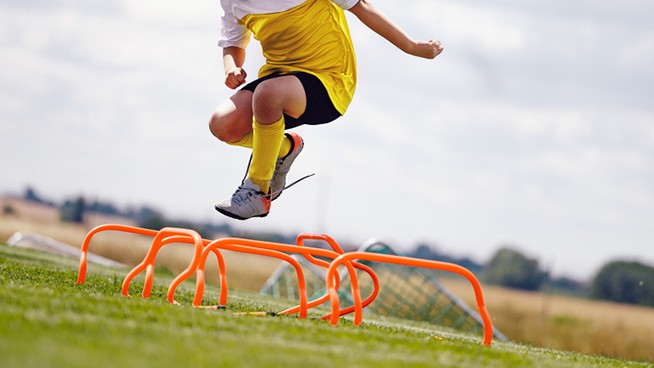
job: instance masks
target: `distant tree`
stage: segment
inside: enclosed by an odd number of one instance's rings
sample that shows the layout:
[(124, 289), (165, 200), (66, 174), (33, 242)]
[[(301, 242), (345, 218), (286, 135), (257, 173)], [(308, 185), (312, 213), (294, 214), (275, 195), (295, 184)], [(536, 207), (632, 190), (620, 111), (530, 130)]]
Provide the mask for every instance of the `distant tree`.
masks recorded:
[(543, 272), (540, 268), (537, 260), (529, 258), (520, 252), (507, 247), (504, 247), (498, 250), (487, 265), (484, 274), (484, 280), (489, 283), (517, 289), (530, 290), (539, 290), (544, 281), (547, 279), (547, 273)]
[(30, 186), (27, 186), (23, 195), (23, 199), (24, 199), (28, 201), (42, 203), (44, 202), (42, 198), (38, 195), (35, 189)]
[(83, 223), (86, 209), (86, 200), (81, 196), (73, 200), (66, 200), (63, 205), (59, 207), (60, 215), (60, 219), (65, 222)]
[(87, 206), (87, 211), (101, 213), (107, 215), (122, 215), (121, 211), (116, 208), (112, 203), (106, 202), (94, 201)]
[(438, 250), (437, 246), (424, 243), (418, 243), (412, 251), (408, 252), (407, 256), (418, 258), (431, 260), (435, 260), (443, 262), (453, 263), (461, 266), (476, 274), (481, 273), (484, 267), (483, 265), (467, 257), (460, 258), (445, 254), (445, 253)]
[(429, 245), (424, 243), (419, 243), (409, 255), (412, 257), (424, 259), (433, 260), (437, 258), (437, 254), (433, 249), (433, 247)]
[(208, 238), (211, 238), (217, 235), (222, 235), (224, 234), (233, 235), (234, 231), (229, 224), (219, 224), (205, 223), (200, 226), (202, 226), (204, 232), (206, 232)]
[(612, 261), (603, 266), (594, 278), (591, 287), (591, 295), (593, 298), (618, 302), (650, 306), (654, 306), (654, 268), (645, 264), (633, 261)]
[(27, 186), (24, 191), (22, 198), (27, 201), (43, 204), (49, 206), (54, 207), (56, 206), (54, 202), (43, 198), (33, 187), (29, 186)]
[(589, 285), (585, 283), (579, 281), (568, 277), (557, 277), (547, 280), (547, 287), (553, 292), (559, 294), (563, 294), (576, 296), (581, 297), (588, 297), (588, 289)]
[(154, 209), (147, 207), (141, 207), (136, 213), (134, 217), (137, 220), (138, 226), (155, 230), (159, 230), (164, 227), (171, 226), (162, 213)]
[(482, 274), (485, 267), (485, 266), (468, 257), (462, 257), (464, 258), (456, 259), (454, 263), (455, 263), (467, 269), (473, 273), (474, 274)]

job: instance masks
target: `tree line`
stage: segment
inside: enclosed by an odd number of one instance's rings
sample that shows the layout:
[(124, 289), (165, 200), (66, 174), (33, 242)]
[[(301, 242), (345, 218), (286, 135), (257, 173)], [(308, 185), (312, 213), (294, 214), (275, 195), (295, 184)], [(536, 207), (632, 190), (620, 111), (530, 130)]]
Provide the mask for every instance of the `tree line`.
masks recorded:
[[(483, 264), (466, 257), (457, 258), (438, 251), (435, 247), (423, 243), (416, 246), (406, 254), (413, 257), (454, 263), (465, 267), (478, 276), (483, 282), (510, 288), (532, 291), (544, 291), (568, 294), (624, 303), (654, 307), (654, 267), (637, 261), (629, 260), (615, 260), (604, 264), (588, 284), (566, 277), (553, 277), (540, 263), (537, 259), (529, 257), (514, 247), (508, 246), (501, 246), (487, 263)], [(155, 229), (172, 226), (194, 229), (207, 239), (219, 234), (246, 237), (262, 240), (284, 243), (294, 243), (294, 237), (282, 234), (272, 233), (244, 234), (238, 233), (227, 224), (197, 223), (183, 220), (171, 220), (158, 210), (145, 206), (121, 209), (109, 202), (89, 201), (82, 196), (66, 199), (60, 204), (43, 199), (32, 187), (27, 187), (22, 199), (58, 207), (61, 220), (65, 222), (83, 223), (86, 213), (99, 213), (132, 219), (141, 227)], [(11, 209), (4, 208), (3, 213), (11, 214)]]
[[(543, 291), (573, 295), (623, 303), (654, 307), (654, 267), (637, 261), (627, 260), (618, 260), (610, 261), (603, 265), (593, 278), (589, 285), (567, 277), (553, 277), (549, 272), (545, 270), (537, 259), (529, 257), (513, 247), (509, 246), (503, 246), (498, 249), (487, 264), (476, 264), (467, 267), (474, 273), (478, 275), (483, 282), (510, 288), (531, 291)], [(418, 246), (410, 255), (416, 257), (455, 263), (462, 265), (473, 261), (464, 258), (458, 260), (438, 252), (424, 244)]]

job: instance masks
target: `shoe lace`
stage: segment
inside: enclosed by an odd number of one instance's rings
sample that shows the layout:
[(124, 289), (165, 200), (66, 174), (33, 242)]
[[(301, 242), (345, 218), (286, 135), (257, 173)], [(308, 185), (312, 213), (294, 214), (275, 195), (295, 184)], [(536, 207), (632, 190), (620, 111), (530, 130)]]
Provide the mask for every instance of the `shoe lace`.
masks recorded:
[(272, 198), (275, 194), (280, 193), (285, 190), (306, 179), (315, 175), (315, 173), (310, 173), (312, 174), (305, 175), (305, 176), (298, 179), (293, 182), (292, 183), (285, 186), (281, 189), (277, 191), (273, 192), (271, 192), (267, 195)]
[(286, 157), (282, 158), (279, 158), (277, 161), (276, 159), (275, 172), (279, 172), (281, 168), (284, 164), (284, 163), (287, 158)]
[(246, 187), (242, 184), (237, 189), (234, 193), (232, 197), (235, 203), (239, 204), (244, 203), (245, 203), (251, 200), (252, 198), (257, 192), (256, 190), (252, 188)]
[(252, 158), (253, 158), (252, 154), (250, 154), (249, 159), (245, 172), (244, 176), (241, 182), (243, 184), (247, 178), (250, 167), (252, 162)]
[[(253, 195), (254, 190), (250, 188), (244, 188), (243, 185), (247, 178), (252, 161), (252, 154), (250, 154), (249, 160), (246, 168), (244, 176), (239, 187), (233, 196), (237, 199), (241, 201), (245, 201)], [(271, 198), (276, 194), (281, 192), (293, 186), (306, 179), (315, 175), (315, 173), (311, 173), (302, 177), (287, 185), (277, 191), (271, 192), (268, 193), (267, 197)], [(285, 158), (281, 158), (276, 161), (275, 171), (277, 171), (284, 162)], [(243, 194), (237, 195), (242, 188), (247, 193)]]
[[(288, 157), (284, 157), (277, 160), (276, 161), (275, 169), (274, 171), (278, 173), (281, 167), (284, 163), (287, 158)], [(250, 154), (248, 162), (243, 178), (241, 182), (243, 183), (247, 178), (248, 173), (252, 162), (252, 154)], [(310, 176), (314, 175), (316, 173), (309, 175), (302, 178), (298, 180), (299, 181), (303, 180)], [(295, 184), (297, 181), (291, 184), (291, 185)]]

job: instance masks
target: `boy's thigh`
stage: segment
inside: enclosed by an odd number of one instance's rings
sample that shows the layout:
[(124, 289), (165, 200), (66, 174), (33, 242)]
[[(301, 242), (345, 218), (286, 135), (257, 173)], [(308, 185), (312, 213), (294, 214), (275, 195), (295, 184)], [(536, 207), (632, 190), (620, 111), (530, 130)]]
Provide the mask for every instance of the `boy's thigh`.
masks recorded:
[(261, 81), (256, 87), (253, 97), (253, 108), (255, 115), (267, 112), (267, 109), (281, 109), (285, 115), (297, 118), (303, 114), (306, 108), (307, 98), (303, 85), (298, 78), (293, 75), (281, 75)]
[(215, 118), (212, 124), (217, 124), (216, 128), (229, 131), (241, 135), (249, 133), (252, 129), (252, 92), (245, 90), (239, 90), (233, 95), (218, 106), (214, 113)]
[[(292, 115), (285, 112), (286, 128), (289, 129), (306, 124), (315, 125), (328, 123), (342, 116), (334, 106), (326, 89), (320, 80), (315, 76), (311, 74), (302, 72), (297, 72), (283, 75), (275, 74), (269, 75), (251, 82), (240, 90), (254, 92), (258, 87), (261, 84), (272, 79), (287, 78), (293, 78), (297, 80), (301, 86), (301, 91), (296, 89), (294, 93), (303, 93), (306, 100), (303, 112), (298, 115), (297, 112)], [(298, 88), (298, 84), (293, 81), (292, 85)]]

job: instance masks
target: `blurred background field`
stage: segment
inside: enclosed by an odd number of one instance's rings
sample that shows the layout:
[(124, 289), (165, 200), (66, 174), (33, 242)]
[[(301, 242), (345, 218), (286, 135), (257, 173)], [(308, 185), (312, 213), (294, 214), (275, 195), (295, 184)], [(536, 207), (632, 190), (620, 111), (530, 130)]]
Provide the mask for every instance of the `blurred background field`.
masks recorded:
[[(528, 292), (488, 285), (483, 285), (487, 305), (495, 326), (513, 341), (544, 347), (589, 354), (596, 354), (627, 359), (654, 361), (654, 308), (590, 300), (544, 292)], [(61, 223), (46, 215), (28, 220), (6, 215), (0, 218), (0, 241), (4, 242), (15, 232), (35, 232), (74, 246), (79, 247), (89, 228), (82, 225)], [(250, 291), (259, 291), (265, 282), (279, 265), (279, 261), (263, 257), (230, 252), (225, 253), (230, 289)], [(131, 266), (138, 264), (143, 259), (152, 239), (139, 236), (105, 232), (95, 237), (91, 245), (91, 251), (97, 254)], [(162, 249), (157, 259), (157, 265), (166, 267), (176, 274), (186, 268), (192, 255), (190, 246), (173, 244)], [(464, 279), (457, 277), (441, 277), (440, 281), (456, 295), (471, 306), (475, 305), (474, 295), (470, 286)], [(208, 261), (207, 274), (209, 282), (217, 283), (218, 275), (215, 262)]]
[[(235, 367), (281, 367), (294, 366), (331, 367), (472, 367), (569, 368), (586, 367), (611, 368), (648, 367), (649, 363), (575, 353), (495, 340), (490, 348), (482, 345), (480, 336), (422, 322), (393, 318), (367, 313), (361, 326), (353, 326), (351, 318), (342, 318), (337, 327), (319, 319), (326, 312), (324, 308), (312, 309), (307, 319), (249, 311), (280, 311), (296, 303), (248, 291), (230, 290), (226, 308), (219, 310), (192, 307), (193, 288), (183, 283), (176, 293), (177, 306), (165, 301), (166, 287), (175, 276), (166, 269), (156, 268), (153, 292), (149, 299), (144, 299), (136, 292), (143, 287), (143, 278), (137, 278), (131, 288), (133, 295), (125, 298), (119, 293), (121, 274), (129, 269), (94, 265), (85, 283), (76, 285), (77, 259), (19, 247), (0, 244), (0, 337), (0, 352), (3, 367), (111, 367), (124, 366), (155, 367), (206, 366)], [(215, 286), (209, 284), (204, 293), (204, 302), (210, 305), (217, 303), (219, 293)]]

